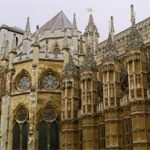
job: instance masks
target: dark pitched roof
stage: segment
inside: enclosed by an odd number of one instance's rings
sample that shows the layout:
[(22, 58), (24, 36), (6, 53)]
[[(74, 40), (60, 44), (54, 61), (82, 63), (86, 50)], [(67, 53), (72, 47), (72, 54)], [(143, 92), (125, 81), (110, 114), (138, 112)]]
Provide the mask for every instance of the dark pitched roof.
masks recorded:
[(71, 29), (72, 28), (72, 24), (71, 23), (66, 16), (63, 11), (60, 11), (60, 12), (45, 24), (39, 29), (39, 33), (40, 33), (47, 30), (54, 31), (55, 30), (69, 28)]

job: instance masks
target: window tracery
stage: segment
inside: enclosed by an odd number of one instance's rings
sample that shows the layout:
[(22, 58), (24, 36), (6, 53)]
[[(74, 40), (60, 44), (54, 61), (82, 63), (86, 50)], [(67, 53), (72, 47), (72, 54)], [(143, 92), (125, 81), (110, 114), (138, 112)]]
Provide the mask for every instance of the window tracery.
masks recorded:
[(27, 150), (28, 136), (28, 113), (26, 109), (22, 106), (18, 109), (18, 110), (16, 114), (14, 120), (15, 118), (15, 121), (13, 129), (13, 149), (18, 150)]
[(48, 107), (45, 107), (41, 113), (40, 118), (38, 132), (39, 140), (38, 145), (38, 149), (40, 150), (42, 149), (47, 150), (52, 149), (50, 150), (57, 149), (55, 150), (59, 149), (59, 128), (57, 120), (57, 114), (55, 110), (50, 106), (46, 106)]
[(57, 88), (59, 83), (58, 84), (58, 80), (56, 76), (57, 75), (55, 75), (50, 71), (45, 74), (44, 75), (41, 80), (41, 83), (44, 89), (48, 90), (52, 90)]
[(24, 91), (28, 90), (31, 86), (31, 81), (30, 77), (27, 72), (23, 70), (22, 73), (19, 73), (21, 74), (17, 77), (16, 82), (16, 86), (19, 91)]
[(132, 145), (133, 141), (132, 136), (132, 122), (130, 118), (129, 119), (125, 119), (124, 122), (124, 137), (125, 149), (132, 149)]

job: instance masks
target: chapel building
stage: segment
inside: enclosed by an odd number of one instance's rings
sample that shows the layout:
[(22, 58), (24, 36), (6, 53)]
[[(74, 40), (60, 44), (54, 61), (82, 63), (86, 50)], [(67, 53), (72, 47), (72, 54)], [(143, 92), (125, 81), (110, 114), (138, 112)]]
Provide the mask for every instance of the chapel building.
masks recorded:
[(99, 43), (99, 33), (95, 24), (91, 13), (84, 34), (77, 29), (76, 16), (74, 15), (72, 24), (68, 19), (62, 10), (49, 21), (41, 27), (37, 26), (35, 33), (31, 33), (30, 24), (30, 19), (27, 17), (27, 22), (24, 30), (17, 27), (10, 27), (6, 25), (1, 25), (0, 30), (0, 150), (59, 150), (103, 150), (107, 149), (112, 150), (149, 150), (150, 148), (150, 17), (138, 23), (135, 22), (134, 8), (131, 4), (131, 27), (115, 35), (113, 16), (110, 19), (110, 28), (107, 40)]

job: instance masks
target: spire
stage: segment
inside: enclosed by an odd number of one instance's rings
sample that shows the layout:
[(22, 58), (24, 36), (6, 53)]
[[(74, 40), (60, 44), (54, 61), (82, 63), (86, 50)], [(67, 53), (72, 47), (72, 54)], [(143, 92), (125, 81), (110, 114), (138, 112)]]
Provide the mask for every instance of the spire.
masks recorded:
[(31, 35), (30, 24), (29, 18), (30, 19), (28, 16), (27, 21), (24, 34), (24, 39), (31, 39)]
[(92, 14), (90, 14), (89, 19), (88, 25), (87, 25), (85, 33), (86, 32), (95, 32), (93, 31), (97, 30), (96, 26), (95, 26)]
[(110, 26), (108, 38), (105, 49), (104, 50), (104, 58), (113, 58), (117, 56), (116, 45), (115, 47), (114, 38), (114, 33), (113, 35), (114, 31), (114, 28), (113, 17), (111, 16)]
[(93, 17), (91, 13), (90, 15), (89, 20), (89, 25), (94, 25)]
[(132, 4), (131, 7), (131, 18), (132, 26), (131, 26), (129, 34), (127, 40), (127, 49), (134, 48), (139, 48), (144, 46), (144, 43), (142, 38), (136, 27), (135, 20), (135, 14), (134, 9)]
[(135, 24), (135, 18), (136, 20), (135, 16), (134, 5), (132, 3), (131, 8), (131, 22), (133, 27)]
[(70, 53), (69, 51), (69, 60), (65, 67), (64, 66), (63, 75), (64, 77), (69, 76), (77, 76), (78, 74), (78, 69), (75, 64), (73, 60), (73, 58), (71, 54)]
[(83, 71), (87, 69), (93, 70), (97, 70), (96, 62), (93, 54), (90, 46), (87, 47), (87, 52), (84, 58), (83, 66), (81, 66), (81, 70), (83, 70)]
[(78, 31), (76, 21), (76, 16), (75, 13), (73, 19), (72, 32), (73, 37), (74, 36), (78, 36)]
[(115, 33), (114, 27), (114, 23), (113, 16), (111, 16), (110, 25), (110, 32), (112, 39), (113, 43), (114, 41), (114, 31)]
[(11, 49), (10, 53), (11, 52), (17, 53), (16, 38), (16, 34), (14, 32), (13, 39)]

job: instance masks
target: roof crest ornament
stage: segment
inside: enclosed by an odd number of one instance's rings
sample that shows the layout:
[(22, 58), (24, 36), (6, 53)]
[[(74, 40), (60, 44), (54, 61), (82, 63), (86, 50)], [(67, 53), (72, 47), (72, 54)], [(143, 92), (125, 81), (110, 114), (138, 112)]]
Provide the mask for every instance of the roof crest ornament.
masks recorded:
[(89, 12), (91, 15), (92, 13), (94, 10), (90, 7), (86, 9), (88, 13)]

